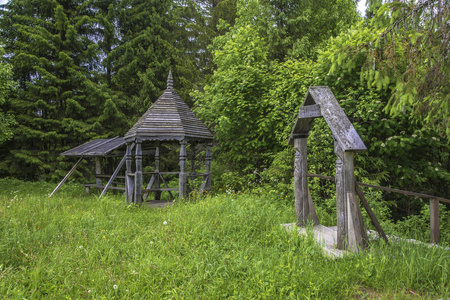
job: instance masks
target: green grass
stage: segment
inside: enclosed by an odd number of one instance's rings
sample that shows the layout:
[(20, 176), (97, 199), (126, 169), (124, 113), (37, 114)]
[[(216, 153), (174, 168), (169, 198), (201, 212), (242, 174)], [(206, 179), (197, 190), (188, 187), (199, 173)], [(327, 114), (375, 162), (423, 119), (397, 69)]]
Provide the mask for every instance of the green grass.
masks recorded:
[(190, 202), (178, 202), (164, 209), (127, 206), (122, 196), (109, 196), (99, 200), (94, 196), (86, 196), (81, 185), (67, 185), (52, 198), (46, 197), (55, 185), (43, 183), (29, 183), (4, 178), (0, 182), (0, 295), (7, 299), (223, 299), (343, 299), (347, 298), (362, 299), (449, 298), (450, 251), (439, 248), (403, 243), (387, 246), (382, 243), (373, 243), (371, 248), (363, 253), (339, 259), (331, 259), (323, 255), (310, 236), (300, 237), (286, 231), (279, 224), (294, 222), (294, 207), (281, 199), (272, 199), (268, 196), (246, 195), (219, 195)]

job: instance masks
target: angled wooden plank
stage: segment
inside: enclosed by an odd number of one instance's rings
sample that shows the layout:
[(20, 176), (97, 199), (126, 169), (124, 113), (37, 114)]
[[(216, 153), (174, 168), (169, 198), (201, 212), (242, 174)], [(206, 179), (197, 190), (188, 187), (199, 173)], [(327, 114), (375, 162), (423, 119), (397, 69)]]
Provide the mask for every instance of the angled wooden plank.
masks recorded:
[(377, 231), (381, 236), (388, 245), (389, 243), (388, 239), (387, 237), (376, 217), (371, 208), (364, 195), (362, 191), (356, 183), (355, 188), (356, 192), (359, 198), (370, 218), (373, 224)]
[(328, 86), (314, 86), (309, 88), (308, 92), (314, 100), (314, 102), (320, 106), (321, 112), (334, 135), (344, 152), (351, 151), (366, 151), (367, 149), (363, 142), (348, 118), (331, 91)]
[[(169, 189), (168, 185), (164, 179), (161, 173), (160, 172), (160, 176), (161, 180), (166, 188), (167, 189)], [(169, 193), (172, 200), (174, 199), (174, 197), (170, 190), (168, 190)], [(177, 190), (179, 189), (174, 189)]]
[(53, 196), (53, 194), (57, 192), (64, 183), (72, 174), (76, 169), (79, 164), (83, 158), (84, 157), (81, 157), (72, 168), (66, 175), (62, 180), (52, 192), (49, 196), (49, 198)]
[[(157, 175), (152, 175), (150, 180), (145, 190), (145, 192), (143, 196), (143, 201), (147, 201), (146, 200), (149, 194), (149, 193), (148, 189), (149, 190), (151, 189), (155, 181), (155, 178), (160, 176)], [(159, 190), (159, 187), (154, 189), (157, 191)]]

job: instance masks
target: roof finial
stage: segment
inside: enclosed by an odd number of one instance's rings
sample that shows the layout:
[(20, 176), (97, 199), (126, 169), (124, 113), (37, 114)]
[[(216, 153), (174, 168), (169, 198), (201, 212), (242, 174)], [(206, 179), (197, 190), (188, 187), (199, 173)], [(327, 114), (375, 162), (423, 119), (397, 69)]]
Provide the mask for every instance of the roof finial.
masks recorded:
[(173, 80), (171, 70), (169, 70), (169, 73), (167, 81), (167, 89), (172, 89), (173, 87)]

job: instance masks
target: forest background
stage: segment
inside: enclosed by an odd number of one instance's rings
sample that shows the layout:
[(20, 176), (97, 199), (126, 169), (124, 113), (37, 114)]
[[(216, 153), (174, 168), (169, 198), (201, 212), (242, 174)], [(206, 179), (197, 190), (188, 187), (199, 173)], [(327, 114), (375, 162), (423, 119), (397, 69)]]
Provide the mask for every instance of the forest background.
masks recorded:
[[(356, 156), (356, 175), (358, 181), (450, 198), (450, 122), (448, 43), (449, 39), (449, 0), (421, 1), (368, 1), (365, 17), (360, 17), (355, 0), (169, 0), (165, 1), (153, 0), (11, 0), (1, 6), (0, 33), (2, 60), (0, 67), (0, 176), (31, 180), (59, 181), (74, 162), (58, 154), (92, 139), (122, 136), (163, 92), (169, 70), (174, 73), (175, 87), (183, 99), (210, 128), (215, 136), (213, 175), (214, 191), (268, 190), (284, 199), (292, 199), (294, 149), (286, 145), (289, 134), (308, 87), (314, 85), (326, 85), (330, 87), (364, 141), (369, 151)], [(368, 190), (369, 200), (382, 218), (419, 223), (428, 227), (428, 208), (422, 200)], [(336, 169), (332, 135), (323, 120), (317, 120), (309, 139), (309, 164), (311, 172), (333, 176)], [(334, 213), (334, 188), (332, 184), (314, 179), (310, 181), (312, 193), (321, 208)], [(88, 164), (72, 177), (76, 180), (92, 176)], [(441, 219), (450, 220), (449, 207), (441, 204)]]

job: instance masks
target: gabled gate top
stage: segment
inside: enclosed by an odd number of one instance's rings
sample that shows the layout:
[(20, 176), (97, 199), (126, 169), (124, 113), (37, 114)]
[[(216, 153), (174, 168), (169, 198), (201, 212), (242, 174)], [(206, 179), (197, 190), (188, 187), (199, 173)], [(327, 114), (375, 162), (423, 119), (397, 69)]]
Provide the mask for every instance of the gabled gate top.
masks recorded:
[(362, 140), (336, 99), (328, 86), (313, 86), (308, 89), (307, 94), (303, 103), (299, 110), (299, 113), (289, 139), (289, 144), (293, 146), (295, 137), (302, 137), (307, 136), (312, 127), (314, 119), (320, 117), (324, 117), (328, 125), (332, 132), (335, 139), (343, 151), (349, 151), (354, 152), (367, 150), (367, 149)]

